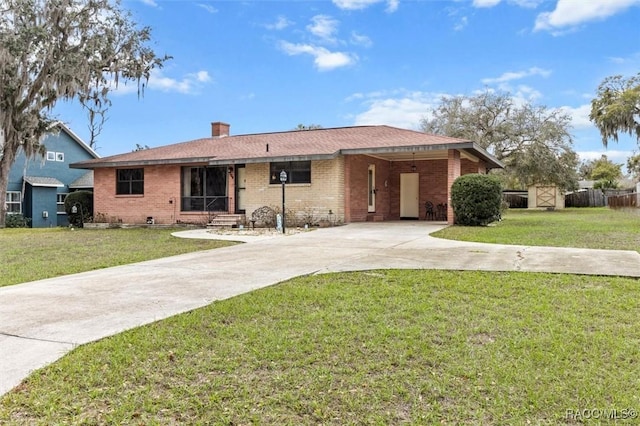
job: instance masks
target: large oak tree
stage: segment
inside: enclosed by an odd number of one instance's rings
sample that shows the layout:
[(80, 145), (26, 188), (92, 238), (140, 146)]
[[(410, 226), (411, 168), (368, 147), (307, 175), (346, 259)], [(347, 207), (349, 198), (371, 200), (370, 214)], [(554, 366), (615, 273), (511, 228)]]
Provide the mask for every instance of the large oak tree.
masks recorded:
[(108, 95), (111, 88), (128, 81), (137, 84), (139, 96), (143, 93), (145, 84), (153, 68), (160, 67), (168, 57), (158, 57), (149, 44), (151, 40), (149, 27), (139, 27), (129, 12), (123, 9), (118, 0), (0, 0), (0, 227), (4, 227), (6, 211), (5, 200), (10, 169), (21, 149), (28, 157), (42, 154), (45, 149), (41, 142), (44, 136), (52, 130), (52, 110), (58, 101), (77, 99), (81, 104), (99, 107), (109, 104)]
[(538, 183), (545, 184), (555, 184), (566, 190), (573, 189), (577, 186), (576, 167), (579, 159), (573, 148), (573, 141), (570, 131), (570, 117), (560, 110), (537, 106), (527, 102), (517, 102), (509, 93), (498, 93), (488, 90), (473, 96), (443, 97), (437, 107), (430, 112), (430, 118), (422, 119), (421, 126), (425, 132), (472, 140), (477, 143), (505, 164), (503, 176), (506, 185), (516, 188)]
[(638, 75), (626, 78), (620, 75), (608, 77), (598, 86), (597, 97), (592, 100), (591, 105), (590, 119), (600, 131), (603, 145), (606, 148), (610, 139), (618, 141), (619, 133), (628, 133), (631, 137), (635, 136), (640, 143), (640, 72)]

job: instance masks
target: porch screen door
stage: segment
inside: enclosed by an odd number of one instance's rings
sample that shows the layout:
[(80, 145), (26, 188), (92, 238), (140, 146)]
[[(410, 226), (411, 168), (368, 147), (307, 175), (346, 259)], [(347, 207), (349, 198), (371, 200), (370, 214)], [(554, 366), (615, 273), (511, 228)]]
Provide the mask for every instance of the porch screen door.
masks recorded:
[(371, 164), (368, 168), (368, 209), (368, 213), (372, 213), (376, 211), (375, 204), (376, 206), (375, 200), (376, 196), (375, 181), (375, 165)]
[(408, 219), (419, 219), (419, 173), (400, 173), (400, 217)]

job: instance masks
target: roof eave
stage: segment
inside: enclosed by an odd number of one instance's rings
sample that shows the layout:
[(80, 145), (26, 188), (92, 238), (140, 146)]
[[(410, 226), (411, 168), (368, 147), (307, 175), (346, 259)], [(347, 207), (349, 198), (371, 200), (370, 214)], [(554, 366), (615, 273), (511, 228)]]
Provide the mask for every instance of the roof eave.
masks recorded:
[[(164, 165), (173, 165), (197, 163), (207, 163), (211, 161), (211, 157), (199, 157), (195, 158), (162, 159), (152, 160), (142, 160), (120, 161), (100, 161), (92, 160), (74, 163), (69, 165), (70, 168), (79, 169), (113, 168), (136, 167), (141, 166)], [(230, 163), (226, 160), (226, 164)]]
[(474, 142), (469, 141), (467, 142), (450, 143), (427, 145), (413, 145), (389, 147), (367, 148), (345, 149), (341, 150), (341, 153), (346, 155), (365, 154), (380, 154), (391, 153), (414, 152), (447, 151), (450, 149), (465, 150), (471, 151), (474, 155), (482, 159), (487, 163), (487, 167), (491, 169), (496, 168), (504, 168), (504, 164)]
[(80, 138), (80, 137), (61, 121), (57, 121), (54, 125), (60, 127), (64, 131), (77, 143), (94, 158), (100, 158), (100, 155), (92, 148)]
[(210, 160), (208, 164), (212, 166), (218, 165), (241, 164), (251, 164), (272, 162), (295, 161), (306, 161), (329, 160), (333, 159), (339, 155), (339, 152), (328, 154), (316, 154), (294, 155), (286, 155), (267, 157), (241, 158), (231, 159), (226, 159)]

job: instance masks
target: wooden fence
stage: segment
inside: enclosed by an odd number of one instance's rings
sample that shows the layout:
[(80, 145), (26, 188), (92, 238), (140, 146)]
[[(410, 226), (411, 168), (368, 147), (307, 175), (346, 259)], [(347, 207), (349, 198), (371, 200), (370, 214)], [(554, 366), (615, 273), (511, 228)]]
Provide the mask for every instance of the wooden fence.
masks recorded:
[(618, 209), (621, 208), (638, 208), (638, 199), (640, 196), (638, 193), (630, 193), (630, 194), (611, 196), (608, 197), (608, 204), (610, 208)]
[(509, 208), (522, 208), (526, 209), (528, 206), (528, 191), (505, 190), (503, 193), (503, 199), (509, 206)]
[(565, 194), (565, 207), (601, 207), (607, 205), (607, 198), (601, 190), (591, 189), (587, 189)]

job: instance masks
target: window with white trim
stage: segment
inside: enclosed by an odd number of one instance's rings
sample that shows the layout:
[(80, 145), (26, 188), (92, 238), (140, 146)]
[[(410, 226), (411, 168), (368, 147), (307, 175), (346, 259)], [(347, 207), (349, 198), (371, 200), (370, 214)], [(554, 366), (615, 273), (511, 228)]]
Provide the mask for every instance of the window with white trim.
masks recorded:
[(64, 152), (61, 152), (47, 151), (46, 156), (46, 160), (49, 161), (64, 162), (64, 158), (65, 158)]
[(57, 196), (57, 213), (60, 214), (64, 214), (66, 213), (64, 203), (68, 193), (58, 193)]
[(7, 191), (6, 196), (6, 205), (8, 214), (22, 214), (21, 191)]

